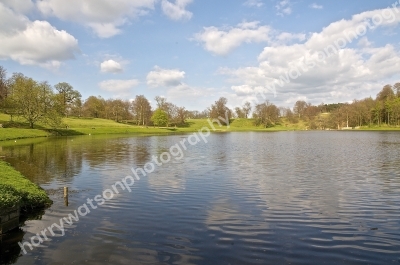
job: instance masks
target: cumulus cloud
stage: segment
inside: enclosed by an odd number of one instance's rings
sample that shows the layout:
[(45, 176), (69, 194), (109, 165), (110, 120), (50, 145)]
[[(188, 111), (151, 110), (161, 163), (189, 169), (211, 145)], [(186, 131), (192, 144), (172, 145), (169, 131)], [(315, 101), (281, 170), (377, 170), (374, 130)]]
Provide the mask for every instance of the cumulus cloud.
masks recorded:
[(312, 4), (308, 7), (315, 9), (323, 9), (323, 6), (321, 5), (319, 5), (315, 3)]
[(108, 92), (113, 92), (117, 97), (130, 95), (132, 88), (136, 87), (140, 82), (136, 79), (125, 80), (121, 80), (111, 79), (112, 80), (107, 80), (103, 81), (98, 84), (101, 89)]
[(43, 67), (54, 68), (59, 67), (62, 61), (74, 59), (75, 54), (79, 52), (78, 42), (73, 36), (62, 30), (58, 30), (46, 21), (31, 21), (25, 16), (16, 13), (11, 9), (0, 3), (0, 37), (1, 41), (0, 50), (0, 59), (11, 59), (25, 65), (39, 65)]
[(248, 1), (244, 2), (244, 5), (250, 7), (259, 7), (263, 6), (263, 2), (260, 0), (246, 0)]
[(182, 85), (182, 80), (185, 76), (185, 72), (177, 69), (163, 69), (158, 66), (155, 66), (153, 71), (150, 71), (147, 76), (147, 84), (151, 87), (175, 87), (181, 85)]
[[(381, 86), (380, 81), (390, 78), (398, 73), (398, 66), (400, 66), (400, 52), (391, 44), (377, 47), (364, 36), (369, 30), (386, 26), (397, 27), (400, 22), (400, 14), (396, 13), (394, 9), (384, 9), (361, 13), (353, 16), (350, 20), (342, 20), (332, 23), (319, 32), (312, 33), (302, 44), (298, 41), (292, 44), (283, 44), (265, 47), (258, 57), (259, 65), (250, 67), (243, 67), (235, 69), (225, 68), (220, 69), (219, 73), (228, 77), (227, 81), (231, 83), (231, 88), (235, 95), (243, 97), (254, 97), (254, 95), (263, 91), (268, 98), (283, 103), (291, 104), (299, 98), (306, 98), (314, 103), (346, 101), (350, 98), (366, 97), (371, 95), (371, 90)], [(274, 88), (277, 93), (277, 98), (274, 98)], [(350, 45), (352, 42), (359, 45)], [(372, 33), (378, 34), (376, 30)]]
[(176, 104), (183, 106), (187, 106), (187, 104), (190, 100), (190, 108), (199, 110), (210, 104), (210, 98), (218, 99), (220, 96), (216, 91), (218, 90), (213, 88), (207, 87), (196, 87), (185, 84), (182, 84), (177, 86), (169, 88), (166, 94), (167, 98)]
[(236, 48), (245, 43), (249, 43), (256, 42), (254, 43), (266, 42), (270, 40), (269, 35), (271, 28), (268, 26), (260, 26), (258, 21), (254, 21), (252, 22), (244, 22), (239, 24), (234, 28), (220, 29), (214, 26), (208, 27), (204, 27), (202, 32), (195, 34), (194, 39), (202, 44), (206, 50), (218, 55), (226, 55)]
[(302, 33), (296, 34), (285, 32), (283, 32), (281, 33), (275, 37), (275, 42), (280, 43), (289, 43), (293, 41), (303, 41), (306, 39), (306, 35)]
[(33, 4), (32, 0), (21, 0), (17, 1), (13, 0), (2, 0), (1, 2), (6, 6), (18, 13), (27, 13), (33, 9), (34, 7), (34, 2)]
[(103, 61), (100, 65), (101, 72), (106, 73), (119, 73), (123, 72), (123, 70), (122, 65), (114, 60), (110, 59), (110, 60)]
[(120, 0), (116, 1), (102, 0), (91, 1), (91, 0), (42, 0), (37, 2), (38, 9), (46, 16), (53, 16), (66, 21), (78, 22), (90, 28), (101, 38), (108, 38), (120, 33), (121, 33), (120, 27), (129, 22), (129, 18), (134, 18), (148, 13), (148, 11), (154, 9), (155, 0)]
[(291, 4), (289, 0), (281, 0), (283, 1), (279, 1), (275, 7), (276, 7), (277, 13), (278, 15), (282, 16), (286, 15), (290, 15), (292, 13), (292, 9)]
[(192, 17), (192, 12), (185, 10), (186, 6), (192, 2), (192, 0), (175, 0), (175, 3), (172, 3), (167, 0), (162, 0), (161, 5), (163, 13), (168, 17), (173, 20), (190, 20)]

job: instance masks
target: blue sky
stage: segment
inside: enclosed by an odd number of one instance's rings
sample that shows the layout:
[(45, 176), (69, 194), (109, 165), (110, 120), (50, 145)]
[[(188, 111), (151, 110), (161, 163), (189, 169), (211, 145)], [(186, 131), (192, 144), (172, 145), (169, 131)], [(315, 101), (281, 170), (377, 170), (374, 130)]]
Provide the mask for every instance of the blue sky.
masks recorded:
[[(21, 72), (39, 81), (46, 80), (53, 84), (60, 82), (68, 82), (86, 98), (91, 95), (100, 95), (105, 98), (131, 99), (141, 93), (154, 103), (154, 96), (162, 95), (169, 101), (192, 110), (203, 110), (220, 97), (227, 97), (229, 107), (241, 106), (245, 101), (260, 103), (266, 99), (280, 106), (292, 107), (297, 100), (305, 100), (314, 104), (344, 102), (376, 95), (383, 85), (400, 81), (400, 40), (399, 36), (400, 8), (395, 1), (334, 1), (254, 0), (215, 1), (205, 0), (42, 0), (0, 0), (0, 64), (7, 69), (8, 73)], [(325, 47), (336, 47), (336, 52), (328, 53)], [(301, 62), (309, 64), (307, 69), (300, 67)], [(317, 52), (325, 52), (326, 58), (322, 58)], [(316, 66), (310, 67), (312, 61)]]

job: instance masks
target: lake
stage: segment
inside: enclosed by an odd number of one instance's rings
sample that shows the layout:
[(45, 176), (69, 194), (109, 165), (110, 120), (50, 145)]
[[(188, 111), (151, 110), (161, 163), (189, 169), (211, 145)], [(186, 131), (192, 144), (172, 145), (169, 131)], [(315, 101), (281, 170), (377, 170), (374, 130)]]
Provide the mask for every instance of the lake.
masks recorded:
[[(227, 133), (214, 133), (207, 137), (207, 144), (201, 138), (199, 143), (187, 147), (182, 156), (171, 156), (170, 162), (155, 167), (153, 172), (135, 181), (130, 191), (124, 190), (112, 198), (71, 225), (66, 224), (64, 236), (57, 234), (24, 255), (16, 243), (2, 243), (2, 264), (227, 264), (400, 264), (400, 132), (322, 132)], [(54, 204), (44, 212), (32, 217), (14, 235), (29, 243), (31, 238), (69, 214), (128, 175), (132, 175), (131, 168), (140, 168), (191, 135), (171, 135), (143, 137), (89, 136), (25, 140), (0, 143), (0, 155), (31, 180), (48, 190)], [(63, 187), (69, 187), (70, 192), (67, 207), (63, 197)]]

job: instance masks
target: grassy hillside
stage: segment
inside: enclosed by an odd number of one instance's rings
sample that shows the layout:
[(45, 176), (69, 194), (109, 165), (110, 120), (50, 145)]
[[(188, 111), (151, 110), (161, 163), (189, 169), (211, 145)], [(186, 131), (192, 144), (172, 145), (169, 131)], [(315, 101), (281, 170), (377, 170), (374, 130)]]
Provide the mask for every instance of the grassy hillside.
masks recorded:
[[(161, 128), (149, 126), (142, 126), (120, 123), (110, 120), (94, 118), (63, 118), (63, 127), (58, 129), (52, 129), (40, 124), (36, 124), (35, 129), (29, 129), (28, 124), (19, 119), (14, 118), (12, 123), (10, 123), (10, 117), (4, 114), (0, 114), (0, 124), (4, 124), (6, 128), (0, 128), (0, 141), (39, 137), (44, 137), (52, 135), (62, 136), (83, 135), (118, 134), (132, 134), (136, 135), (157, 134), (184, 133), (197, 131), (204, 127), (212, 128), (207, 119), (188, 119), (184, 126), (176, 127), (165, 127)], [(280, 124), (270, 128), (265, 128), (262, 126), (255, 126), (254, 119), (236, 119), (232, 120), (229, 128), (226, 126), (219, 126), (215, 123), (214, 125), (217, 132), (248, 131), (279, 131), (306, 130), (309, 125), (305, 122), (301, 120), (297, 123), (291, 123), (283, 118)], [(399, 130), (399, 128), (384, 126), (378, 127), (361, 127), (360, 130)], [(327, 118), (327, 114), (320, 114), (322, 118)]]
[[(193, 132), (205, 127), (212, 128), (206, 119), (189, 119), (184, 126), (164, 128), (140, 126), (120, 123), (111, 120), (92, 118), (63, 118), (63, 127), (58, 129), (52, 129), (40, 124), (36, 124), (35, 129), (29, 129), (28, 124), (16, 118), (10, 124), (10, 117), (4, 114), (0, 114), (0, 124), (4, 124), (5, 128), (0, 128), (0, 141), (26, 138), (43, 137), (51, 135), (67, 136), (74, 135), (119, 134), (155, 134), (178, 133)], [(236, 119), (231, 122), (229, 129), (225, 126), (220, 127), (218, 124), (214, 124), (216, 131), (266, 131), (289, 130), (302, 130), (306, 128), (303, 123), (293, 124), (284, 124), (270, 128), (264, 128), (261, 126), (254, 126), (254, 119)]]

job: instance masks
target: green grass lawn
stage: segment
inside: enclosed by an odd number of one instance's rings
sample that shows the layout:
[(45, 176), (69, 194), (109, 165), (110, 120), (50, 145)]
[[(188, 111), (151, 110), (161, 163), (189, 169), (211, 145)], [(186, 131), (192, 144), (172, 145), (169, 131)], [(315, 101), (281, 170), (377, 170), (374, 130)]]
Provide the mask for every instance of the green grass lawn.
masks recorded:
[[(49, 136), (49, 133), (45, 131), (37, 129), (29, 129), (29, 125), (25, 123), (20, 120), (16, 119), (12, 119), (15, 121), (11, 125), (16, 128), (0, 128), (0, 141), (11, 140), (27, 138), (44, 137)], [(9, 124), (10, 120), (10, 116), (5, 114), (0, 113), (0, 124), (4, 125)]]
[(18, 205), (24, 208), (42, 208), (51, 205), (52, 201), (48, 197), (45, 191), (38, 186), (27, 179), (19, 172), (5, 162), (0, 160), (0, 210)]
[[(83, 135), (116, 134), (133, 134), (137, 135), (156, 134), (187, 133), (197, 131), (204, 127), (212, 128), (207, 119), (188, 119), (184, 126), (176, 127), (163, 127), (161, 128), (149, 126), (141, 126), (119, 123), (111, 120), (94, 118), (64, 118), (62, 128), (52, 129), (40, 124), (36, 124), (35, 129), (29, 129), (28, 124), (20, 119), (14, 118), (13, 123), (9, 124), (10, 118), (7, 114), (0, 114), (0, 124), (4, 124), (11, 128), (0, 128), (0, 141), (39, 137), (44, 137), (52, 135), (64, 136)], [(293, 125), (282, 124), (271, 128), (265, 128), (261, 126), (254, 126), (254, 119), (232, 119), (229, 129), (227, 126), (219, 126), (216, 122), (214, 125), (215, 131), (219, 132), (238, 131), (271, 131), (294, 130), (302, 130), (306, 127), (301, 123)]]
[(44, 137), (49, 136), (49, 133), (45, 131), (36, 129), (25, 129), (5, 128), (0, 128), (0, 141), (10, 140), (28, 138)]
[[(9, 124), (10, 118), (7, 114), (0, 114), (0, 124), (6, 124), (8, 128), (0, 128), (0, 141), (39, 137), (44, 137), (52, 135), (62, 136), (85, 135), (116, 134), (151, 135), (159, 134), (188, 133), (197, 131), (204, 127), (212, 128), (207, 119), (188, 119), (184, 126), (176, 127), (165, 127), (161, 128), (149, 126), (150, 127), (119, 123), (111, 120), (94, 118), (76, 118), (72, 117), (63, 119), (63, 128), (52, 129), (40, 124), (36, 124), (35, 129), (29, 129), (28, 124), (20, 119), (14, 118), (13, 124)], [(214, 122), (215, 131), (220, 132), (249, 131), (283, 131), (306, 130), (308, 124), (301, 120), (297, 123), (291, 123), (282, 118), (281, 124), (266, 129), (262, 126), (255, 126), (254, 119), (233, 119), (229, 127), (225, 126), (220, 126)], [(360, 130), (400, 130), (400, 127), (384, 126), (377, 127), (361, 127)]]

